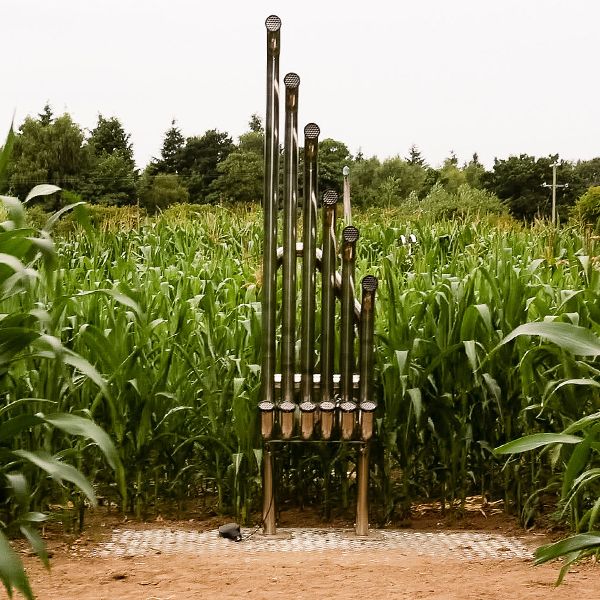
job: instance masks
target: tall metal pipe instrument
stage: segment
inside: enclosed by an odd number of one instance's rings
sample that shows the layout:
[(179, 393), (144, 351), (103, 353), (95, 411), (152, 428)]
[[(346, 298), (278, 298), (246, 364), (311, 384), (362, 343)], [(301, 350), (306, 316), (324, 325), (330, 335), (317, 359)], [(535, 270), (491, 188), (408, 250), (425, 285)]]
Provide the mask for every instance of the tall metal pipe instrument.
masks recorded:
[(284, 163), (283, 234), (282, 305), (281, 368), (281, 401), (278, 407), (282, 439), (292, 438), (294, 428), (295, 398), (295, 346), (296, 312), (296, 216), (298, 200), (298, 100), (300, 77), (294, 73), (288, 73), (284, 78), (285, 92)]
[(321, 437), (326, 440), (331, 438), (333, 430), (335, 413), (334, 386), (335, 321), (335, 285), (336, 263), (336, 219), (338, 196), (334, 190), (328, 190), (323, 194), (322, 211), (322, 255), (321, 262), (322, 284), (321, 321), (320, 390), (319, 416)]
[(374, 328), (375, 306), (375, 296), (378, 285), (378, 279), (370, 274), (363, 278), (361, 285), (362, 289), (361, 316), (359, 334), (359, 373), (360, 377), (359, 390), (359, 406), (360, 412), (359, 416), (361, 440), (367, 441), (373, 436), (374, 414), (378, 404), (374, 401), (373, 388), (374, 354)]
[(361, 439), (364, 443), (359, 447), (357, 466), (357, 506), (355, 531), (358, 536), (365, 536), (369, 535), (368, 502), (369, 455), (369, 441), (373, 434), (374, 414), (377, 406), (373, 394), (374, 340), (374, 325), (375, 293), (378, 286), (378, 281), (374, 276), (368, 275), (363, 278), (361, 285), (362, 289), (361, 316), (359, 334), (359, 372), (360, 376), (359, 393), (360, 411), (359, 415)]
[(316, 404), (314, 400), (314, 350), (315, 328), (314, 315), (316, 308), (315, 291), (316, 243), (316, 227), (318, 184), (318, 139), (321, 131), (316, 123), (308, 123), (304, 128), (304, 190), (303, 209), (302, 280), (301, 319), (300, 379), (300, 429), (301, 437), (306, 440), (312, 437), (316, 420)]
[[(261, 433), (265, 439), (271, 438), (274, 419), (275, 397), (274, 381), (276, 358), (275, 323), (276, 314), (277, 244), (277, 209), (279, 173), (279, 67), (281, 19), (272, 14), (265, 21), (267, 36), (267, 73), (265, 133), (265, 169), (263, 207), (264, 231), (262, 297), (262, 315), (261, 402), (259, 406), (261, 413)], [(270, 445), (267, 443), (263, 459), (263, 529), (265, 534), (274, 534), (276, 530), (275, 521), (275, 507), (273, 483), (273, 461)]]
[(347, 440), (351, 439), (355, 431), (357, 416), (353, 388), (353, 379), (355, 363), (354, 358), (354, 286), (356, 251), (356, 243), (359, 237), (359, 230), (353, 226), (346, 226), (342, 233), (342, 281), (340, 359), (340, 422), (342, 439)]

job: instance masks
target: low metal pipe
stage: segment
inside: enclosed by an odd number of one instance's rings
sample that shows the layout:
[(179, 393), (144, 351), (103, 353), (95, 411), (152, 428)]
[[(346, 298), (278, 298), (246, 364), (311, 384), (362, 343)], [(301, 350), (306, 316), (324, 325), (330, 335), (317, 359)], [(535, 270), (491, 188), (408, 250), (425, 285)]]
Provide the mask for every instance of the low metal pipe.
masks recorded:
[(340, 433), (341, 439), (347, 441), (352, 439), (356, 430), (358, 413), (356, 403), (350, 401), (342, 402), (339, 407), (340, 411), (339, 413), (340, 425)]
[(293, 435), (294, 431), (295, 413), (296, 405), (288, 401), (284, 401), (278, 407), (280, 432), (282, 439), (290, 439)]
[(334, 394), (333, 380), (334, 368), (335, 338), (335, 284), (336, 262), (336, 211), (338, 196), (334, 190), (327, 190), (323, 196), (322, 208), (323, 212), (322, 225), (322, 292), (321, 315), (321, 347), (320, 366), (321, 402), (332, 402)]
[(319, 406), (319, 413), (318, 420), (321, 440), (329, 440), (332, 436), (335, 423), (335, 402), (332, 400), (321, 402)]
[(300, 404), (300, 434), (303, 440), (308, 440), (313, 436), (316, 420), (316, 405), (311, 402), (306, 402)]
[(298, 99), (300, 79), (296, 73), (289, 73), (284, 77), (285, 91), (284, 183), (283, 228), (282, 308), (281, 361), (282, 391), (281, 400), (286, 404), (294, 403), (295, 393), (294, 385), (295, 365), (296, 295), (296, 218), (298, 198)]
[(356, 252), (356, 243), (359, 237), (359, 230), (353, 226), (346, 226), (342, 233), (342, 280), (341, 313), (340, 365), (340, 397), (341, 403), (353, 402), (353, 376), (355, 363), (354, 356), (354, 283)]
[(359, 388), (360, 425), (361, 439), (367, 441), (372, 437), (374, 424), (374, 413), (377, 407), (373, 393), (374, 341), (375, 296), (378, 285), (378, 279), (371, 275), (366, 275), (361, 282), (362, 291), (361, 314), (359, 333), (359, 373), (360, 377)]
[(265, 441), (272, 438), (275, 421), (275, 406), (273, 403), (266, 401), (261, 401), (258, 406), (260, 412), (261, 426), (261, 436)]
[(276, 286), (277, 272), (276, 267), (277, 239), (277, 211), (279, 176), (279, 65), (281, 20), (276, 15), (270, 15), (265, 22), (267, 33), (267, 75), (265, 133), (265, 149), (264, 153), (265, 163), (263, 211), (264, 237), (262, 291), (262, 345), (261, 370), (262, 400), (275, 404), (274, 380), (276, 359), (275, 321), (276, 317)]
[(304, 129), (304, 187), (303, 210), (303, 237), (302, 252), (303, 256), (302, 271), (301, 324), (300, 371), (301, 375), (300, 392), (300, 403), (313, 403), (313, 378), (315, 363), (315, 350), (314, 346), (315, 334), (315, 313), (316, 309), (315, 288), (316, 242), (316, 226), (318, 187), (317, 170), (319, 127), (314, 123), (308, 123)]

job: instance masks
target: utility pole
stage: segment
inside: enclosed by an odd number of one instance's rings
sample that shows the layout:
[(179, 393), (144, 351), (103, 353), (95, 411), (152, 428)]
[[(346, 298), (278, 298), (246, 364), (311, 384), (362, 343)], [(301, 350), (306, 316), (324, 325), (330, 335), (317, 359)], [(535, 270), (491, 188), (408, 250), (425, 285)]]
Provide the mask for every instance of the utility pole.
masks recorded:
[(352, 219), (351, 214), (351, 210), (350, 187), (349, 176), (350, 170), (348, 166), (344, 166), (343, 171), (343, 204), (344, 222), (346, 226), (351, 225)]
[(557, 221), (556, 204), (556, 188), (568, 188), (570, 184), (557, 184), (557, 175), (556, 170), (559, 162), (555, 162), (550, 165), (553, 170), (552, 180), (552, 184), (550, 185), (544, 182), (541, 187), (552, 187), (552, 212), (551, 214), (552, 224), (555, 225)]

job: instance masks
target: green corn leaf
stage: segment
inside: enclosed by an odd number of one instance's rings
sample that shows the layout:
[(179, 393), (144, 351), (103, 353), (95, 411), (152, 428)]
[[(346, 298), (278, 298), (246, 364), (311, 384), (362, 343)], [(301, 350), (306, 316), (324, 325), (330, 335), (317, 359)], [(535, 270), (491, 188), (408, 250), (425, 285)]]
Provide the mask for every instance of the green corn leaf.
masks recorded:
[(550, 444), (556, 443), (577, 444), (581, 442), (582, 438), (576, 436), (559, 433), (560, 434), (546, 433), (539, 433), (525, 436), (507, 443), (495, 448), (494, 454), (506, 454), (519, 453), (535, 449)]
[(95, 506), (97, 502), (94, 490), (91, 485), (83, 475), (76, 469), (72, 466), (65, 463), (45, 452), (32, 452), (24, 450), (16, 450), (12, 453), (18, 457), (28, 461), (37, 466), (47, 473), (52, 478), (60, 483), (64, 480), (72, 483), (84, 493), (90, 502)]
[(49, 184), (40, 184), (31, 189), (31, 190), (24, 201), (24, 205), (30, 200), (37, 197), (49, 195), (57, 192), (61, 190), (61, 188), (55, 185)]
[(556, 385), (549, 395), (549, 397), (553, 395), (563, 387), (572, 385), (579, 386), (584, 386), (595, 387), (600, 389), (600, 383), (592, 379), (579, 378), (577, 379), (570, 379), (562, 381)]
[(22, 432), (27, 430), (44, 422), (44, 420), (41, 416), (24, 414), (7, 420), (0, 425), (0, 442), (6, 443), (11, 441), (15, 438)]
[(99, 388), (105, 392), (107, 391), (106, 383), (102, 376), (98, 372), (93, 365), (83, 358), (73, 353), (68, 352), (63, 355), (62, 359), (65, 363), (74, 367), (96, 384)]
[(43, 563), (48, 570), (50, 567), (49, 559), (45, 544), (40, 535), (33, 528), (26, 525), (20, 525), (20, 531), (28, 541), (31, 547)]
[(12, 490), (15, 499), (21, 507), (27, 507), (30, 500), (29, 486), (25, 477), (22, 473), (7, 473), (5, 476), (9, 486)]
[(600, 411), (581, 418), (573, 423), (562, 432), (565, 434), (571, 434), (578, 431), (582, 430), (592, 425), (596, 424), (596, 422), (600, 422)]
[(119, 469), (120, 461), (118, 453), (109, 435), (101, 428), (89, 419), (66, 413), (60, 413), (58, 414), (48, 415), (43, 417), (44, 421), (69, 434), (81, 436), (87, 439), (90, 439), (98, 446), (105, 456), (110, 466), (115, 470)]
[(506, 344), (519, 336), (539, 336), (547, 340), (576, 355), (587, 356), (600, 356), (600, 340), (591, 330), (570, 324), (556, 321), (548, 321), (546, 322), (536, 322), (523, 324), (515, 329), (501, 341), (498, 347)]
[(555, 543), (542, 546), (535, 551), (535, 559), (534, 564), (541, 564), (568, 554), (592, 548), (600, 548), (600, 532), (592, 532), (588, 533), (574, 535)]
[(13, 590), (17, 590), (21, 592), (27, 600), (34, 600), (34, 596), (24, 570), (23, 565), (18, 556), (13, 550), (4, 534), (0, 530), (0, 578), (7, 592), (9, 598), (13, 598)]
[(563, 475), (561, 497), (563, 500), (567, 498), (572, 488), (575, 479), (587, 465), (591, 451), (591, 440), (586, 438), (574, 448)]
[(0, 199), (8, 211), (9, 218), (13, 223), (13, 227), (19, 228), (23, 226), (25, 222), (25, 211), (23, 206), (21, 202), (16, 198), (8, 196), (0, 195)]

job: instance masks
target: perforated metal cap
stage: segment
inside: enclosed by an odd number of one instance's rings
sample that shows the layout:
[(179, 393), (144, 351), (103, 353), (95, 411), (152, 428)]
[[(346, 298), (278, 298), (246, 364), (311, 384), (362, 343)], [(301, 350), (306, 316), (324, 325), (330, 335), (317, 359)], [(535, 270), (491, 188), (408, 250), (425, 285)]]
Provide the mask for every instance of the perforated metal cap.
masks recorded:
[(357, 407), (355, 403), (350, 401), (348, 401), (340, 404), (340, 409), (344, 412), (353, 412), (355, 411)]
[(320, 129), (318, 125), (314, 123), (308, 123), (304, 128), (304, 132), (305, 138), (310, 140), (317, 139), (320, 134)]
[(281, 412), (293, 412), (295, 409), (296, 405), (293, 403), (289, 401), (285, 401), (280, 404), (279, 405), (278, 407)]
[(299, 86), (300, 82), (300, 77), (295, 73), (292, 72), (285, 75), (284, 80), (284, 85), (289, 88), (296, 88)]
[(342, 235), (344, 242), (349, 243), (355, 243), (359, 238), (359, 231), (356, 227), (352, 226), (348, 226), (343, 229)]
[(300, 410), (303, 412), (313, 412), (317, 409), (316, 404), (315, 404), (309, 401), (305, 401), (300, 404)]
[(376, 277), (372, 275), (367, 275), (362, 279), (361, 283), (363, 291), (368, 292), (373, 292), (377, 290), (378, 286), (378, 281)]
[(274, 410), (274, 406), (275, 406), (272, 402), (268, 401), (263, 401), (258, 404), (258, 406), (259, 410), (265, 412)]
[(374, 402), (370, 401), (367, 401), (360, 404), (360, 410), (364, 412), (372, 412), (376, 410), (377, 406)]
[(281, 20), (278, 16), (274, 15), (270, 15), (265, 21), (265, 25), (268, 31), (273, 32), (278, 31), (281, 27)]
[(319, 407), (321, 411), (328, 412), (333, 411), (335, 408), (335, 403), (327, 400), (320, 403)]
[(336, 204), (338, 200), (338, 193), (333, 190), (327, 190), (323, 195), (323, 204), (327, 206), (332, 206)]

